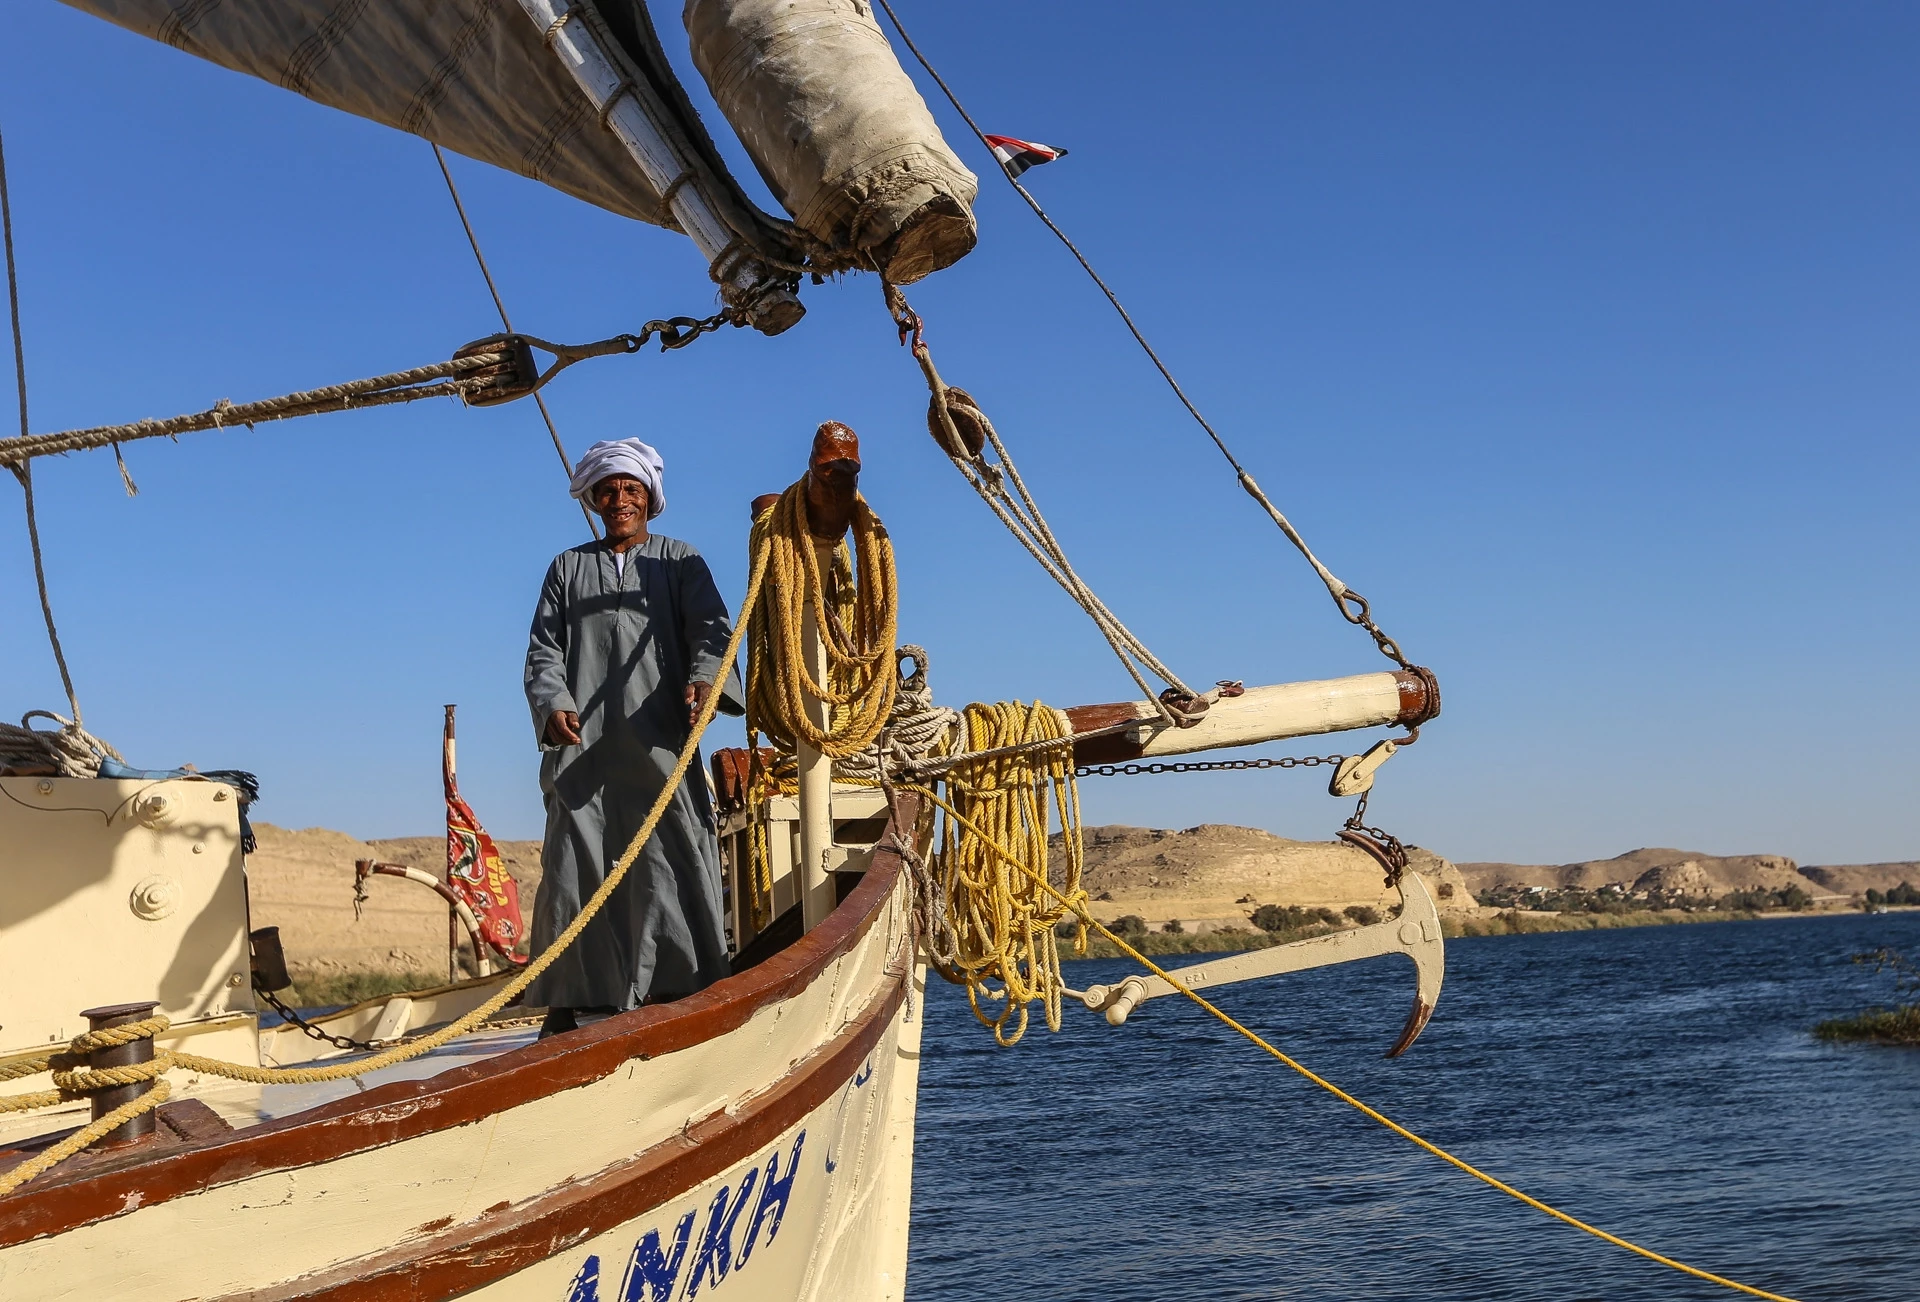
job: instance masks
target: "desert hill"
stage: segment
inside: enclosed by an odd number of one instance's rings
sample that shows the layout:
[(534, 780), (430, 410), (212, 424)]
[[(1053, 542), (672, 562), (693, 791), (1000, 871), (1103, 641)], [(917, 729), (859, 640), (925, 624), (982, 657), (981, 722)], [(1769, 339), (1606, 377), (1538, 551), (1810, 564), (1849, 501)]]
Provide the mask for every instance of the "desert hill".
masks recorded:
[[(1268, 903), (1340, 909), (1357, 904), (1382, 908), (1394, 902), (1377, 865), (1359, 849), (1332, 842), (1299, 842), (1250, 828), (1204, 825), (1179, 831), (1112, 826), (1085, 829), (1085, 882), (1103, 922), (1134, 913), (1156, 928), (1176, 918), (1191, 932), (1244, 926), (1255, 907)], [(411, 865), (439, 877), (444, 863), (444, 841), (436, 836), (365, 841), (325, 828), (294, 830), (257, 823), (258, 850), (247, 860), (252, 924), (279, 927), (289, 963), (295, 970), (323, 975), (362, 971), (442, 972), (447, 958), (447, 911), (443, 900), (422, 885), (382, 875), (368, 881), (368, 902), (357, 920), (353, 910), (354, 862), (363, 858)], [(1448, 861), (1426, 850), (1411, 850), (1412, 866), (1430, 882), (1442, 911), (1471, 911), (1475, 906), (1466, 880)], [(519, 885), (524, 909), (530, 909), (539, 878), (538, 841), (498, 841), (504, 863)]]
[(1920, 861), (1899, 861), (1895, 862), (1857, 865), (1809, 866), (1801, 869), (1802, 873), (1834, 894), (1863, 895), (1869, 888), (1884, 892), (1904, 883), (1920, 887)]
[[(1272, 904), (1341, 909), (1354, 904), (1384, 909), (1397, 903), (1397, 895), (1384, 886), (1382, 870), (1365, 852), (1342, 843), (1294, 841), (1257, 829), (1226, 825), (1203, 825), (1179, 831), (1109, 825), (1083, 829), (1086, 858), (1083, 883), (1094, 899), (1094, 915), (1104, 921), (1134, 913), (1155, 928), (1176, 917), (1189, 932), (1244, 925), (1258, 904)], [(1427, 850), (1410, 848), (1410, 866), (1431, 884), (1441, 911), (1473, 911), (1476, 907), (1466, 880), (1450, 862)]]
[[(1376, 863), (1362, 851), (1337, 842), (1299, 842), (1247, 827), (1208, 824), (1176, 831), (1112, 825), (1086, 828), (1084, 882), (1101, 921), (1137, 914), (1155, 930), (1177, 918), (1188, 933), (1244, 926), (1262, 903), (1340, 910), (1355, 904), (1383, 910), (1395, 902)], [(370, 971), (444, 973), (447, 953), (447, 908), (439, 896), (419, 884), (387, 877), (371, 878), (362, 917), (353, 914), (354, 861), (363, 858), (410, 865), (440, 876), (445, 844), (439, 835), (366, 841), (329, 829), (290, 830), (259, 822), (257, 852), (247, 860), (253, 926), (279, 925), (289, 965), (297, 971), (322, 975)], [(1733, 891), (1798, 886), (1817, 899), (1834, 900), (1910, 881), (1920, 886), (1920, 862), (1800, 868), (1790, 859), (1773, 855), (1716, 856), (1681, 849), (1647, 848), (1609, 859), (1559, 865), (1455, 864), (1427, 850), (1411, 848), (1410, 865), (1430, 883), (1442, 913), (1476, 913), (1475, 892), (1501, 885), (1594, 889), (1614, 882), (1639, 892), (1658, 889), (1716, 897)], [(538, 841), (503, 841), (496, 843), (529, 911), (540, 879)]]
[(1764, 854), (1717, 856), (1702, 852), (1667, 848), (1643, 848), (1609, 859), (1554, 865), (1521, 865), (1505, 863), (1461, 863), (1458, 868), (1475, 893), (1500, 886), (1517, 886), (1593, 890), (1612, 884), (1636, 892), (1665, 891), (1687, 895), (1717, 897), (1732, 892), (1797, 887), (1818, 900), (1834, 897), (1849, 897), (1870, 888), (1887, 889), (1915, 876), (1915, 864), (1895, 864), (1802, 868), (1788, 857)]

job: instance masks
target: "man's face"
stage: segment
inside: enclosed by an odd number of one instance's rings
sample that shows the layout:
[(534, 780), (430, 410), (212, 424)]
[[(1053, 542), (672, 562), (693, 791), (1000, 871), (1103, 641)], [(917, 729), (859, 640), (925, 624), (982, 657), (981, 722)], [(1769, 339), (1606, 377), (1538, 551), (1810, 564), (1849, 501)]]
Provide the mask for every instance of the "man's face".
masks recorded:
[(592, 499), (595, 510), (602, 518), (608, 539), (615, 542), (644, 535), (650, 503), (647, 487), (633, 475), (615, 474), (600, 480), (592, 487)]

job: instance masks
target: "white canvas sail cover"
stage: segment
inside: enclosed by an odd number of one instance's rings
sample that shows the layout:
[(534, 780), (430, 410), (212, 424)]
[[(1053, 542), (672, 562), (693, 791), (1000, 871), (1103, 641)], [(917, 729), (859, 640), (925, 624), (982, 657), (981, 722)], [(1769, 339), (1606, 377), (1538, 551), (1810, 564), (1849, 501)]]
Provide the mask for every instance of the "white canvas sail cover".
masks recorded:
[(776, 197), (804, 231), (835, 249), (872, 251), (898, 283), (909, 283), (960, 258), (975, 242), (971, 207), (978, 180), (949, 150), (921, 96), (900, 66), (867, 0), (687, 0), (683, 13), (696, 65)]
[[(623, 72), (668, 106), (673, 147), (700, 173), (698, 184), (749, 248), (772, 260), (827, 271), (874, 265), (898, 254), (902, 282), (949, 263), (972, 247), (975, 179), (947, 150), (931, 117), (865, 7), (848, 0), (694, 0), (686, 14), (699, 65), (754, 160), (797, 224), (762, 214), (732, 180), (661, 53), (643, 0), (596, 0), (597, 27), (620, 48), (609, 52)], [(659, 194), (555, 55), (519, 0), (67, 0), (68, 4), (158, 41), (342, 110), (433, 140), (451, 150), (519, 173), (601, 207), (653, 225), (675, 225)]]

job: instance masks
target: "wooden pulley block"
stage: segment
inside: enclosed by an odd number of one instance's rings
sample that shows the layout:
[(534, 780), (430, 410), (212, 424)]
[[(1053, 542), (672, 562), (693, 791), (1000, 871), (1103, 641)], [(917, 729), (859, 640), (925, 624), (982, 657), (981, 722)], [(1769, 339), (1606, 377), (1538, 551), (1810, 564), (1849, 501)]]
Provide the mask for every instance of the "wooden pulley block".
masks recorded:
[(454, 352), (454, 360), (487, 353), (505, 353), (505, 360), (467, 373), (463, 377), (468, 383), (461, 393), (467, 406), (484, 407), (502, 404), (529, 395), (539, 385), (540, 373), (530, 344), (520, 335), (495, 335), (471, 343)]
[(985, 427), (981, 422), (978, 406), (965, 390), (948, 385), (945, 390), (948, 413), (963, 446), (954, 447), (940, 413), (941, 399), (937, 396), (930, 397), (927, 415), (928, 429), (936, 444), (953, 457), (974, 458), (979, 456), (986, 443)]
[(1393, 740), (1382, 740), (1360, 755), (1347, 757), (1339, 763), (1329, 784), (1329, 793), (1336, 797), (1350, 797), (1357, 796), (1371, 789), (1378, 769), (1400, 748)]

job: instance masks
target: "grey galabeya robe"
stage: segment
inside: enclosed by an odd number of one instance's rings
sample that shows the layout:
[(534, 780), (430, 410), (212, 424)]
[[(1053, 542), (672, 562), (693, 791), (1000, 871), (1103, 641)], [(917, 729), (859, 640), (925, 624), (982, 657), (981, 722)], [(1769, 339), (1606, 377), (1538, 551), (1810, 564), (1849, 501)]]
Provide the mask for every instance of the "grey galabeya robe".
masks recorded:
[[(559, 554), (547, 573), (532, 624), (524, 684), (543, 755), (540, 776), (547, 818), (531, 938), (532, 953), (540, 955), (578, 914), (642, 824), (689, 735), (685, 688), (691, 680), (716, 681), (731, 629), (725, 606), (703, 557), (685, 542), (655, 535), (627, 550), (623, 577), (607, 544), (598, 540)], [(647, 998), (689, 995), (728, 974), (716, 825), (701, 763), (697, 756), (655, 831), (621, 885), (568, 951), (532, 984), (524, 997), (528, 1006), (631, 1009)], [(550, 714), (564, 709), (579, 713), (581, 746), (552, 747), (543, 739)], [(737, 679), (730, 673), (720, 708), (739, 714)]]

